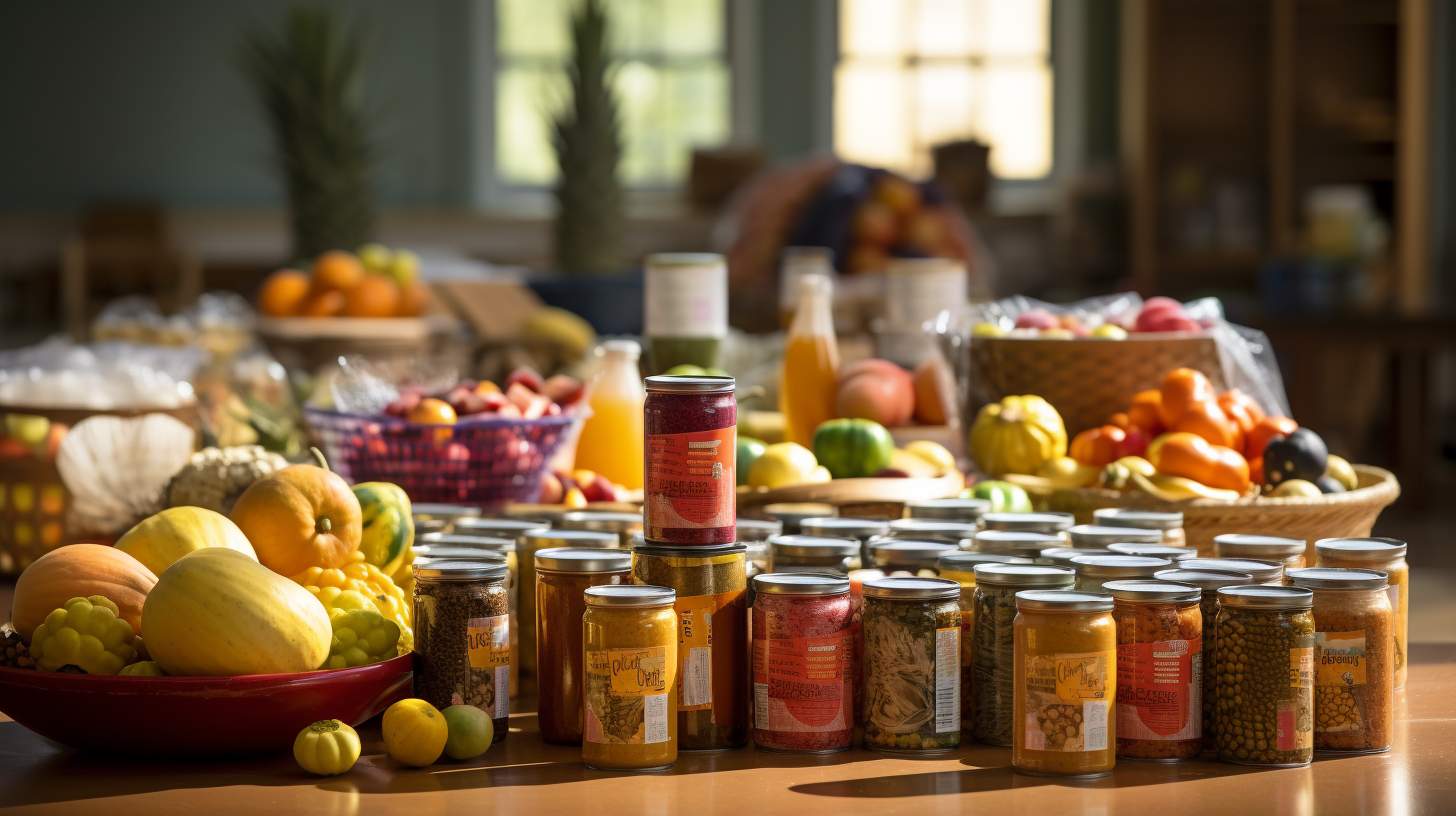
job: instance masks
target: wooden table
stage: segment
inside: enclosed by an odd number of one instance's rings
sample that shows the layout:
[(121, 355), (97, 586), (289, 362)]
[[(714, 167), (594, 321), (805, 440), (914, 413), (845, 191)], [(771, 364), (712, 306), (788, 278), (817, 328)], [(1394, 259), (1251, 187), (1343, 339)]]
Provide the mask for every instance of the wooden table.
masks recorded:
[(1180, 814), (1227, 813), (1326, 816), (1349, 813), (1456, 813), (1456, 644), (1414, 646), (1410, 686), (1400, 699), (1394, 751), (1382, 755), (1321, 759), (1305, 769), (1266, 770), (1207, 762), (1172, 765), (1126, 762), (1110, 778), (1077, 784), (1017, 775), (1008, 768), (1008, 751), (976, 745), (949, 757), (927, 760), (890, 758), (860, 751), (820, 758), (742, 750), (717, 754), (685, 754), (671, 772), (651, 775), (612, 774), (585, 769), (576, 750), (542, 744), (531, 713), (512, 716), (510, 739), (479, 760), (418, 770), (400, 768), (383, 755), (376, 724), (363, 729), (366, 755), (349, 775), (325, 779), (305, 776), (287, 756), (228, 762), (158, 762), (77, 754), (58, 748), (13, 722), (0, 722), (0, 808), (8, 812), (200, 814), (260, 812), (350, 816), (357, 813), (398, 813), (416, 816), (462, 811), (529, 816), (563, 813), (644, 816), (680, 813), (792, 814), (927, 814), (971, 812), (1047, 814), (1176, 812)]

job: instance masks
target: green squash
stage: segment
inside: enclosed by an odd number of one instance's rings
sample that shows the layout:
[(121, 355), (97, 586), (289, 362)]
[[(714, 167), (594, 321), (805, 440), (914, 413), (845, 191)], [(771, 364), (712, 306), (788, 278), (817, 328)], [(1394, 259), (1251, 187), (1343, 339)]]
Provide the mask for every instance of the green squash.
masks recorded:
[(870, 419), (832, 419), (820, 425), (814, 434), (812, 446), (816, 459), (836, 479), (872, 476), (890, 465), (894, 450), (893, 438), (885, 427)]
[(987, 500), (990, 504), (989, 512), (1033, 512), (1033, 506), (1029, 495), (1021, 486), (998, 480), (985, 480), (977, 483), (963, 492), (963, 497)]
[(360, 549), (368, 563), (372, 564), (388, 575), (393, 575), (411, 550), (414, 537), (414, 526), (411, 503), (406, 493), (397, 485), (384, 482), (366, 482), (354, 486), (353, 491), (361, 506), (363, 525)]

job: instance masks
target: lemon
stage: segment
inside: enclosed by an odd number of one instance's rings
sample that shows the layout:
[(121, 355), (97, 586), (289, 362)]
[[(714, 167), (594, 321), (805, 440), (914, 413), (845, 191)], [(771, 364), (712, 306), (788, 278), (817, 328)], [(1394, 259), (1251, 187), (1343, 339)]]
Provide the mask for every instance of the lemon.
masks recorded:
[(819, 464), (813, 453), (802, 445), (790, 442), (783, 442), (767, 446), (764, 451), (753, 464), (750, 470), (748, 483), (754, 487), (776, 488), (813, 481), (814, 473)]
[(935, 467), (938, 474), (950, 473), (956, 469), (956, 463), (954, 455), (944, 446), (929, 440), (916, 440), (905, 445), (904, 451), (926, 462)]
[(382, 719), (382, 729), (386, 750), (389, 756), (401, 764), (417, 767), (424, 767), (432, 764), (441, 756), (448, 738), (448, 726), (446, 720), (439, 710), (426, 701), (414, 697), (396, 702), (387, 709)]

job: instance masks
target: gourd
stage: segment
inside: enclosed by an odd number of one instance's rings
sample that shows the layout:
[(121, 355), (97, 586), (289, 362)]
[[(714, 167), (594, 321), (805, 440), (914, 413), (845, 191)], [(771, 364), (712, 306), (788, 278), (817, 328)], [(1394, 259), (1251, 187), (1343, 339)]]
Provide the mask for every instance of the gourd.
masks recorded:
[(359, 501), (343, 479), (325, 468), (312, 465), (294, 465), (257, 481), (244, 492), (235, 503), (231, 516), (255, 547), (259, 562), (281, 575), (294, 575), (313, 566), (328, 568), (344, 565), (359, 548), (362, 531), (362, 513)]
[(73, 666), (88, 674), (113, 676), (136, 657), (136, 641), (134, 631), (128, 623), (117, 616), (118, 609), (109, 599), (98, 595), (87, 598), (79, 597), (68, 599), (63, 606), (52, 611), (41, 625), (36, 628), (30, 643), (30, 653), (39, 669), (45, 671), (58, 671)]
[(200, 507), (183, 506), (166, 509), (147, 518), (132, 528), (117, 541), (116, 548), (134, 557), (155, 574), (160, 575), (173, 563), (186, 554), (207, 547), (220, 547), (234, 550), (253, 560), (257, 559), (253, 546), (236, 524), (220, 513)]
[(360, 550), (367, 561), (392, 578), (398, 579), (413, 562), (411, 547), (414, 539), (414, 527), (411, 503), (405, 491), (397, 485), (384, 482), (366, 482), (354, 486), (353, 492), (361, 507), (362, 527)]
[(329, 609), (339, 608), (347, 611), (357, 608), (356, 594), (368, 600), (374, 610), (399, 625), (401, 631), (400, 644), (405, 649), (412, 648), (413, 642), (411, 605), (403, 590), (375, 566), (364, 561), (362, 553), (356, 553), (347, 565), (335, 568), (311, 567), (292, 577), (293, 581), (300, 585)]
[(1067, 451), (1067, 437), (1063, 420), (1054, 408), (1039, 396), (1008, 396), (999, 402), (986, 405), (979, 411), (970, 433), (971, 452), (982, 471), (994, 476), (1010, 473), (1034, 474), (1044, 462), (1063, 456)]
[(296, 761), (303, 770), (316, 775), (329, 776), (345, 773), (355, 765), (361, 754), (361, 743), (356, 731), (350, 726), (336, 719), (317, 721), (303, 729), (296, 738), (293, 748), (293, 754)]
[(328, 656), (333, 630), (323, 605), (305, 589), (238, 552), (222, 548), (206, 548), (182, 557), (167, 570), (149, 595), (142, 615), (142, 633), (148, 652), (167, 674), (215, 676), (300, 672), (318, 669)]
[(819, 464), (825, 467), (834, 478), (868, 477), (889, 466), (894, 448), (893, 439), (883, 425), (868, 419), (844, 418), (824, 422), (815, 430), (812, 442), (813, 452)]
[(54, 609), (60, 608), (71, 598), (98, 595), (108, 599), (117, 606), (118, 616), (136, 630), (140, 627), (144, 602), (157, 580), (156, 575), (133, 557), (114, 548), (97, 544), (83, 543), (62, 546), (42, 556), (23, 571), (15, 587), (11, 621), (22, 637), (29, 641), (34, 631)]

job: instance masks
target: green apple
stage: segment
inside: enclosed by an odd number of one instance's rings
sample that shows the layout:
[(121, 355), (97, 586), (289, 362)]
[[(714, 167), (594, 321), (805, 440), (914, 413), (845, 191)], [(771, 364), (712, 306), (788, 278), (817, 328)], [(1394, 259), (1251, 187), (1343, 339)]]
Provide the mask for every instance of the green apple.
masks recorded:
[(394, 252), (393, 258), (386, 272), (401, 286), (410, 284), (417, 278), (419, 269), (419, 258), (413, 251), (401, 249)]
[(663, 373), (667, 376), (706, 376), (708, 372), (703, 367), (691, 364), (680, 364), (672, 367)]
[(386, 274), (390, 268), (394, 259), (394, 255), (388, 247), (378, 243), (370, 243), (360, 247), (357, 253), (358, 258), (367, 271), (376, 274)]

